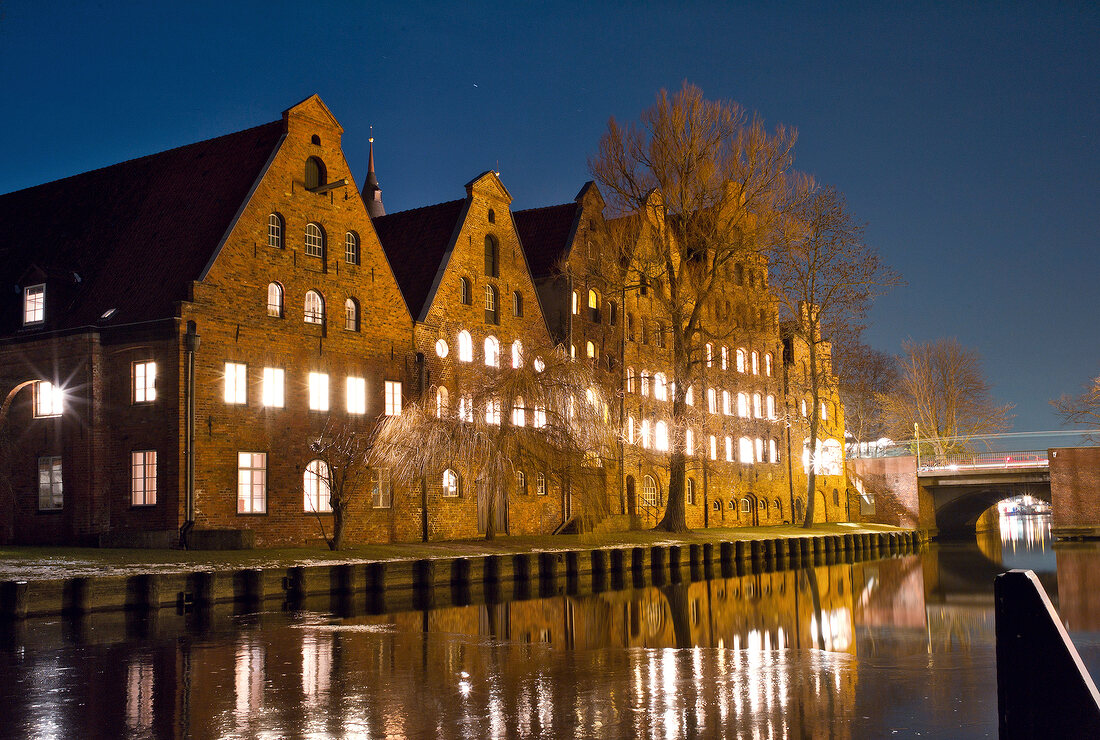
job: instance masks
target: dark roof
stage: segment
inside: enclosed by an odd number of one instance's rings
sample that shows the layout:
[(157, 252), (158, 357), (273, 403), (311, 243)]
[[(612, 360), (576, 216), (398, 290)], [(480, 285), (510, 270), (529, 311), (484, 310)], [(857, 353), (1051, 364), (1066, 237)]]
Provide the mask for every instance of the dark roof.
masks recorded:
[(557, 272), (557, 268), (568, 255), (574, 230), (575, 222), (581, 209), (579, 201), (560, 205), (517, 211), (512, 214), (532, 275), (537, 279), (549, 276)]
[(423, 312), (445, 255), (457, 231), (467, 200), (461, 199), (391, 214), (371, 219), (374, 227), (403, 294), (409, 310), (414, 318), (423, 319)]
[(116, 309), (107, 325), (171, 317), (176, 314), (175, 303), (186, 299), (189, 282), (198, 280), (239, 212), (286, 129), (282, 120), (0, 196), (0, 289), (3, 303), (0, 324), (6, 333), (22, 325), (19, 311), (8, 310), (16, 287), (44, 273), (47, 277), (47, 328), (66, 328), (94, 324), (107, 309)]

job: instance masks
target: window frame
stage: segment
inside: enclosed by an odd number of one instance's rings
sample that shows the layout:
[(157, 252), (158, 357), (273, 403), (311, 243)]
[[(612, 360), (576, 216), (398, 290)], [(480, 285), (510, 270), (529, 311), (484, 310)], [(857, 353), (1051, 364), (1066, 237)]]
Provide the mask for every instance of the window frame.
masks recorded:
[(491, 284), (486, 284), (484, 292), (484, 322), (495, 325), (500, 325), (499, 297), (499, 293), (496, 287)]
[[(320, 292), (313, 289), (307, 290), (303, 302), (303, 317), (304, 323), (316, 325), (323, 325), (325, 322), (325, 306), (324, 299)], [(311, 297), (315, 298), (318, 308), (310, 308)]]
[(355, 376), (346, 376), (345, 381), (345, 392), (346, 410), (347, 414), (362, 415), (366, 413), (367, 405), (367, 394), (366, 381), (365, 377)]
[(132, 405), (153, 403), (156, 399), (156, 360), (139, 360), (131, 363), (131, 401)]
[(155, 506), (157, 502), (157, 450), (132, 450), (130, 455), (131, 461), (131, 507), (144, 507)]
[(499, 240), (492, 234), (486, 234), (484, 244), (484, 272), (487, 277), (495, 278), (499, 278), (499, 266), (500, 258)]
[(308, 406), (309, 411), (324, 413), (330, 411), (330, 386), (328, 373), (314, 371), (310, 371), (307, 376)]
[(344, 331), (360, 332), (360, 303), (353, 297), (349, 297), (345, 299), (344, 310)]
[(376, 509), (392, 509), (392, 476), (390, 468), (372, 468), (370, 481), (371, 489), (371, 508)]
[(360, 240), (359, 235), (354, 231), (350, 230), (345, 233), (345, 249), (344, 260), (346, 264), (356, 265), (360, 265)]
[(46, 287), (45, 282), (24, 287), (23, 294), (23, 326), (31, 326), (45, 323), (45, 315)]
[[(274, 281), (268, 284), (267, 303), (267, 316), (275, 318), (284, 318), (285, 294), (285, 290), (281, 283)], [(274, 303), (273, 300), (273, 292), (274, 294)]]
[(280, 213), (276, 212), (272, 212), (269, 216), (268, 225), (268, 247), (278, 249), (284, 249), (285, 221)]
[[(237, 451), (237, 468), (238, 472), (237, 489), (237, 515), (267, 515), (267, 452)], [(245, 454), (249, 457), (247, 466), (242, 464)], [(247, 490), (247, 498), (242, 498), (242, 490)], [(262, 466), (256, 466), (257, 458), (262, 462)], [(259, 507), (257, 507), (257, 491), (258, 493)], [(241, 507), (247, 500), (247, 506)]]
[(325, 514), (332, 513), (331, 500), (331, 494), (332, 478), (330, 466), (323, 460), (318, 457), (309, 462), (303, 471), (303, 511), (308, 514)]
[[(37, 510), (41, 512), (60, 511), (64, 509), (63, 466), (61, 455), (38, 457), (37, 475), (38, 491)], [(47, 470), (47, 479), (43, 482), (43, 474), (44, 462)]]
[(441, 480), (442, 498), (460, 498), (462, 494), (462, 480), (460, 475), (452, 468), (447, 468), (442, 472)]
[[(312, 221), (307, 223), (304, 232), (304, 255), (307, 257), (318, 258), (324, 261), (325, 255), (325, 245), (326, 239), (324, 229), (317, 223)], [(311, 229), (317, 233), (311, 233)]]
[(225, 361), (224, 366), (223, 400), (226, 405), (240, 405), (247, 406), (248, 400), (248, 365), (244, 363)]
[(400, 416), (402, 409), (402, 381), (384, 380), (384, 396), (385, 400), (384, 411), (384, 416)]
[(280, 367), (264, 366), (261, 384), (261, 407), (266, 408), (285, 408), (285, 369)]

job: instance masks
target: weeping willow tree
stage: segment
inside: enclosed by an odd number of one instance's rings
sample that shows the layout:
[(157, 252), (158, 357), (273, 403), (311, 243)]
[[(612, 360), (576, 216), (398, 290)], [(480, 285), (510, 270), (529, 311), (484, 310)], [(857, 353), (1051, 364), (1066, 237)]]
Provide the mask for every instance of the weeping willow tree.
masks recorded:
[(564, 495), (575, 495), (587, 515), (597, 519), (608, 513), (604, 485), (598, 485), (602, 459), (614, 456), (617, 429), (610, 422), (607, 399), (588, 362), (570, 359), (560, 347), (543, 357), (521, 358), (505, 367), (483, 367), (473, 364), (455, 366), (454, 388), (443, 393), (435, 385), (419, 400), (406, 406), (400, 415), (383, 420), (376, 432), (369, 457), (370, 466), (389, 468), (394, 481), (409, 487), (422, 486), (448, 469), (459, 470), (479, 487), (485, 500), (485, 539), (496, 536), (496, 515), (502, 508), (508, 492), (515, 489), (518, 471), (537, 467), (561, 485)]

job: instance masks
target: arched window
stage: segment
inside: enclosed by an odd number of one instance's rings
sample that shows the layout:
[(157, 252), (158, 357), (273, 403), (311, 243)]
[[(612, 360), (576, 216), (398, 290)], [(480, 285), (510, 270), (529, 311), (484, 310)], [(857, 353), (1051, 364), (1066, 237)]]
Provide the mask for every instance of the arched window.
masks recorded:
[(769, 454), (768, 458), (769, 462), (775, 463), (779, 462), (778, 443), (776, 439), (773, 438), (768, 441)]
[(345, 236), (345, 263), (357, 265), (360, 263), (360, 244), (358, 235), (354, 232), (348, 231)]
[(516, 488), (517, 494), (524, 495), (528, 495), (527, 480), (526, 475), (524, 471), (516, 471)]
[(658, 490), (656, 481), (650, 474), (643, 477), (642, 498), (645, 505), (652, 507), (657, 506), (658, 500)]
[(687, 478), (685, 482), (685, 499), (687, 504), (692, 505), (696, 504), (695, 482), (693, 478)]
[(348, 298), (345, 302), (345, 330), (358, 332), (360, 327), (360, 322), (359, 305), (355, 298)]
[(590, 289), (588, 293), (588, 303), (590, 319), (593, 323), (599, 323), (601, 318), (600, 313), (601, 300), (599, 295), (594, 289)]
[(547, 495), (547, 482), (545, 474), (541, 471), (537, 473), (536, 482), (536, 495), (544, 496)]
[(437, 418), (444, 418), (449, 412), (449, 393), (446, 387), (442, 386), (438, 386), (436, 393), (436, 404)]
[(592, 341), (586, 341), (586, 354), (589, 359), (595, 358), (596, 354), (595, 346)]
[(268, 284), (267, 299), (267, 315), (280, 318), (283, 316), (284, 296), (284, 291), (282, 285), (276, 282)]
[(820, 413), (820, 418), (823, 422), (828, 419), (827, 412), (827, 408), (825, 402), (822, 402), (820, 405), (821, 412)]
[(726, 390), (722, 390), (722, 398), (723, 414), (729, 416), (733, 414), (730, 391)]
[(755, 393), (752, 398), (753, 402), (753, 416), (756, 418), (762, 418), (763, 414), (762, 409), (762, 401), (761, 394)]
[(736, 368), (737, 372), (744, 373), (746, 368), (746, 359), (744, 350), (740, 348), (736, 350)]
[(768, 378), (772, 376), (772, 368), (773, 356), (770, 352), (765, 354), (765, 374)]
[(608, 321), (610, 325), (615, 326), (617, 323), (617, 303), (614, 301), (609, 301), (608, 306)]
[(749, 498), (746, 497), (741, 499), (740, 509), (741, 513), (746, 514), (751, 514), (752, 508), (752, 504)]
[(728, 435), (725, 439), (725, 446), (726, 462), (734, 462), (734, 455), (732, 438)]
[(754, 457), (754, 453), (752, 440), (746, 437), (739, 438), (739, 457), (741, 463), (750, 464), (753, 462)]
[(490, 399), (486, 402), (485, 413), (485, 421), (490, 424), (497, 425), (501, 425), (501, 403), (499, 399)]
[(738, 407), (738, 416), (742, 418), (749, 418), (749, 408), (748, 395), (745, 393), (738, 393), (737, 401)]
[(269, 216), (268, 244), (270, 247), (282, 249), (283, 245), (284, 221), (280, 214), (272, 212)]
[(491, 234), (485, 236), (484, 247), (484, 271), (486, 276), (495, 278), (499, 277), (499, 247), (496, 238)]
[(708, 367), (713, 367), (713, 346), (710, 342), (705, 345), (706, 365)]
[(523, 317), (523, 295), (518, 291), (514, 291), (512, 296), (513, 300), (513, 315), (516, 317)]
[(447, 342), (443, 339), (439, 339), (435, 344), (435, 351), (438, 357), (442, 359), (447, 357), (449, 353), (449, 347)]
[(452, 469), (447, 469), (443, 472), (442, 479), (442, 495), (445, 497), (458, 497), (461, 493), (461, 483), (458, 474)]
[(577, 315), (579, 312), (579, 292), (574, 290), (572, 293), (572, 298), (571, 311), (573, 315)]
[(759, 357), (758, 352), (752, 350), (751, 357), (751, 371), (753, 375), (759, 375)]
[(647, 370), (643, 369), (640, 374), (640, 392), (642, 396), (649, 396), (649, 375)]
[(776, 498), (773, 502), (777, 517), (782, 517), (783, 514), (782, 503), (780, 499)]
[(717, 438), (714, 434), (709, 437), (709, 456), (711, 460), (717, 460)]
[(329, 467), (325, 462), (319, 459), (315, 459), (308, 464), (303, 475), (304, 499), (304, 510), (308, 512), (331, 512), (331, 481)]
[(465, 422), (473, 422), (473, 406), (472, 397), (468, 396), (462, 396), (459, 398), (458, 413), (458, 420)]
[(643, 448), (648, 449), (650, 446), (650, 427), (648, 419), (642, 419), (640, 425), (640, 429), (639, 431)]
[(471, 305), (472, 301), (472, 295), (470, 287), (470, 283), (468, 279), (464, 277), (460, 277), (460, 302), (464, 305)]
[(833, 476), (842, 474), (842, 460), (843, 462), (842, 448), (839, 442), (834, 439), (827, 439), (823, 444), (820, 456), (821, 460), (821, 473), (825, 475)]
[(494, 209), (489, 208), (487, 214), (487, 219), (489, 223), (495, 223), (495, 213)]
[(472, 362), (473, 358), (472, 347), (472, 339), (470, 333), (465, 330), (461, 330), (457, 336), (458, 352), (458, 359), (462, 362)]
[(662, 401), (668, 401), (668, 389), (666, 377), (663, 373), (659, 372), (654, 374), (653, 379), (653, 385), (654, 399)]
[(763, 439), (756, 437), (754, 446), (755, 452), (755, 462), (764, 462), (764, 446)]
[(306, 256), (321, 258), (324, 256), (324, 234), (319, 225), (311, 222), (307, 224), (305, 231), (304, 247)]
[(776, 419), (776, 408), (774, 395), (769, 394), (766, 398), (766, 417), (773, 420)]
[(689, 406), (694, 406), (694, 389), (693, 385), (687, 388), (685, 395), (685, 404)]
[(523, 349), (522, 342), (517, 339), (511, 344), (511, 360), (513, 369), (518, 369), (523, 367)]
[(726, 346), (721, 346), (721, 367), (724, 371), (728, 369), (729, 357), (729, 348)]
[(499, 303), (497, 290), (495, 286), (486, 284), (484, 294), (485, 322), (490, 324), (499, 325)]
[(627, 392), (635, 392), (635, 372), (633, 367), (627, 367), (626, 372), (626, 388)]
[(644, 345), (648, 344), (649, 340), (649, 327), (647, 319), (643, 317), (641, 320), (641, 343)]
[(524, 399), (521, 397), (517, 397), (513, 403), (511, 418), (512, 425), (518, 427), (524, 427), (526, 423), (526, 412)]
[(313, 290), (306, 291), (304, 302), (304, 323), (319, 324), (324, 324), (324, 308), (323, 301), (319, 293)]
[(685, 444), (684, 448), (685, 454), (690, 456), (694, 454), (694, 447), (693, 430), (689, 428), (685, 430)]
[(327, 172), (324, 164), (322, 160), (314, 155), (306, 159), (304, 176), (306, 188), (311, 190), (316, 189), (327, 184)]
[(668, 451), (669, 447), (668, 431), (666, 422), (662, 421), (657, 421), (655, 425), (655, 448), (659, 451)]
[(499, 352), (499, 341), (493, 336), (489, 336), (485, 338), (484, 347), (484, 355), (485, 365), (491, 367), (499, 367), (500, 363)]
[(708, 412), (713, 414), (717, 412), (717, 397), (715, 388), (708, 388), (707, 390)]

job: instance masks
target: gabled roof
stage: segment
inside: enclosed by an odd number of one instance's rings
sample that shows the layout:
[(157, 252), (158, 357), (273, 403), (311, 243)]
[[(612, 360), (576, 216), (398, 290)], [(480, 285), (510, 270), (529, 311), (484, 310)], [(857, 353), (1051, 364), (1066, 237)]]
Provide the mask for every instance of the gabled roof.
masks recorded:
[(14, 290), (33, 264), (47, 274), (69, 275), (70, 284), (57, 291), (47, 287), (47, 329), (94, 325), (104, 312), (116, 308), (109, 324), (131, 323), (175, 316), (175, 304), (188, 298), (188, 283), (199, 279), (207, 263), (212, 259), (281, 141), (286, 126), (282, 120), (0, 196), (0, 326), (6, 334), (20, 326), (20, 311), (10, 309)]
[(463, 222), (467, 198), (395, 213), (372, 219), (373, 225), (397, 280), (410, 312), (415, 319), (423, 320), (427, 302), (438, 275), (444, 266), (444, 260)]
[(517, 211), (512, 214), (533, 278), (540, 279), (555, 274), (559, 266), (568, 256), (575, 232), (576, 222), (582, 209), (580, 201), (560, 205)]

